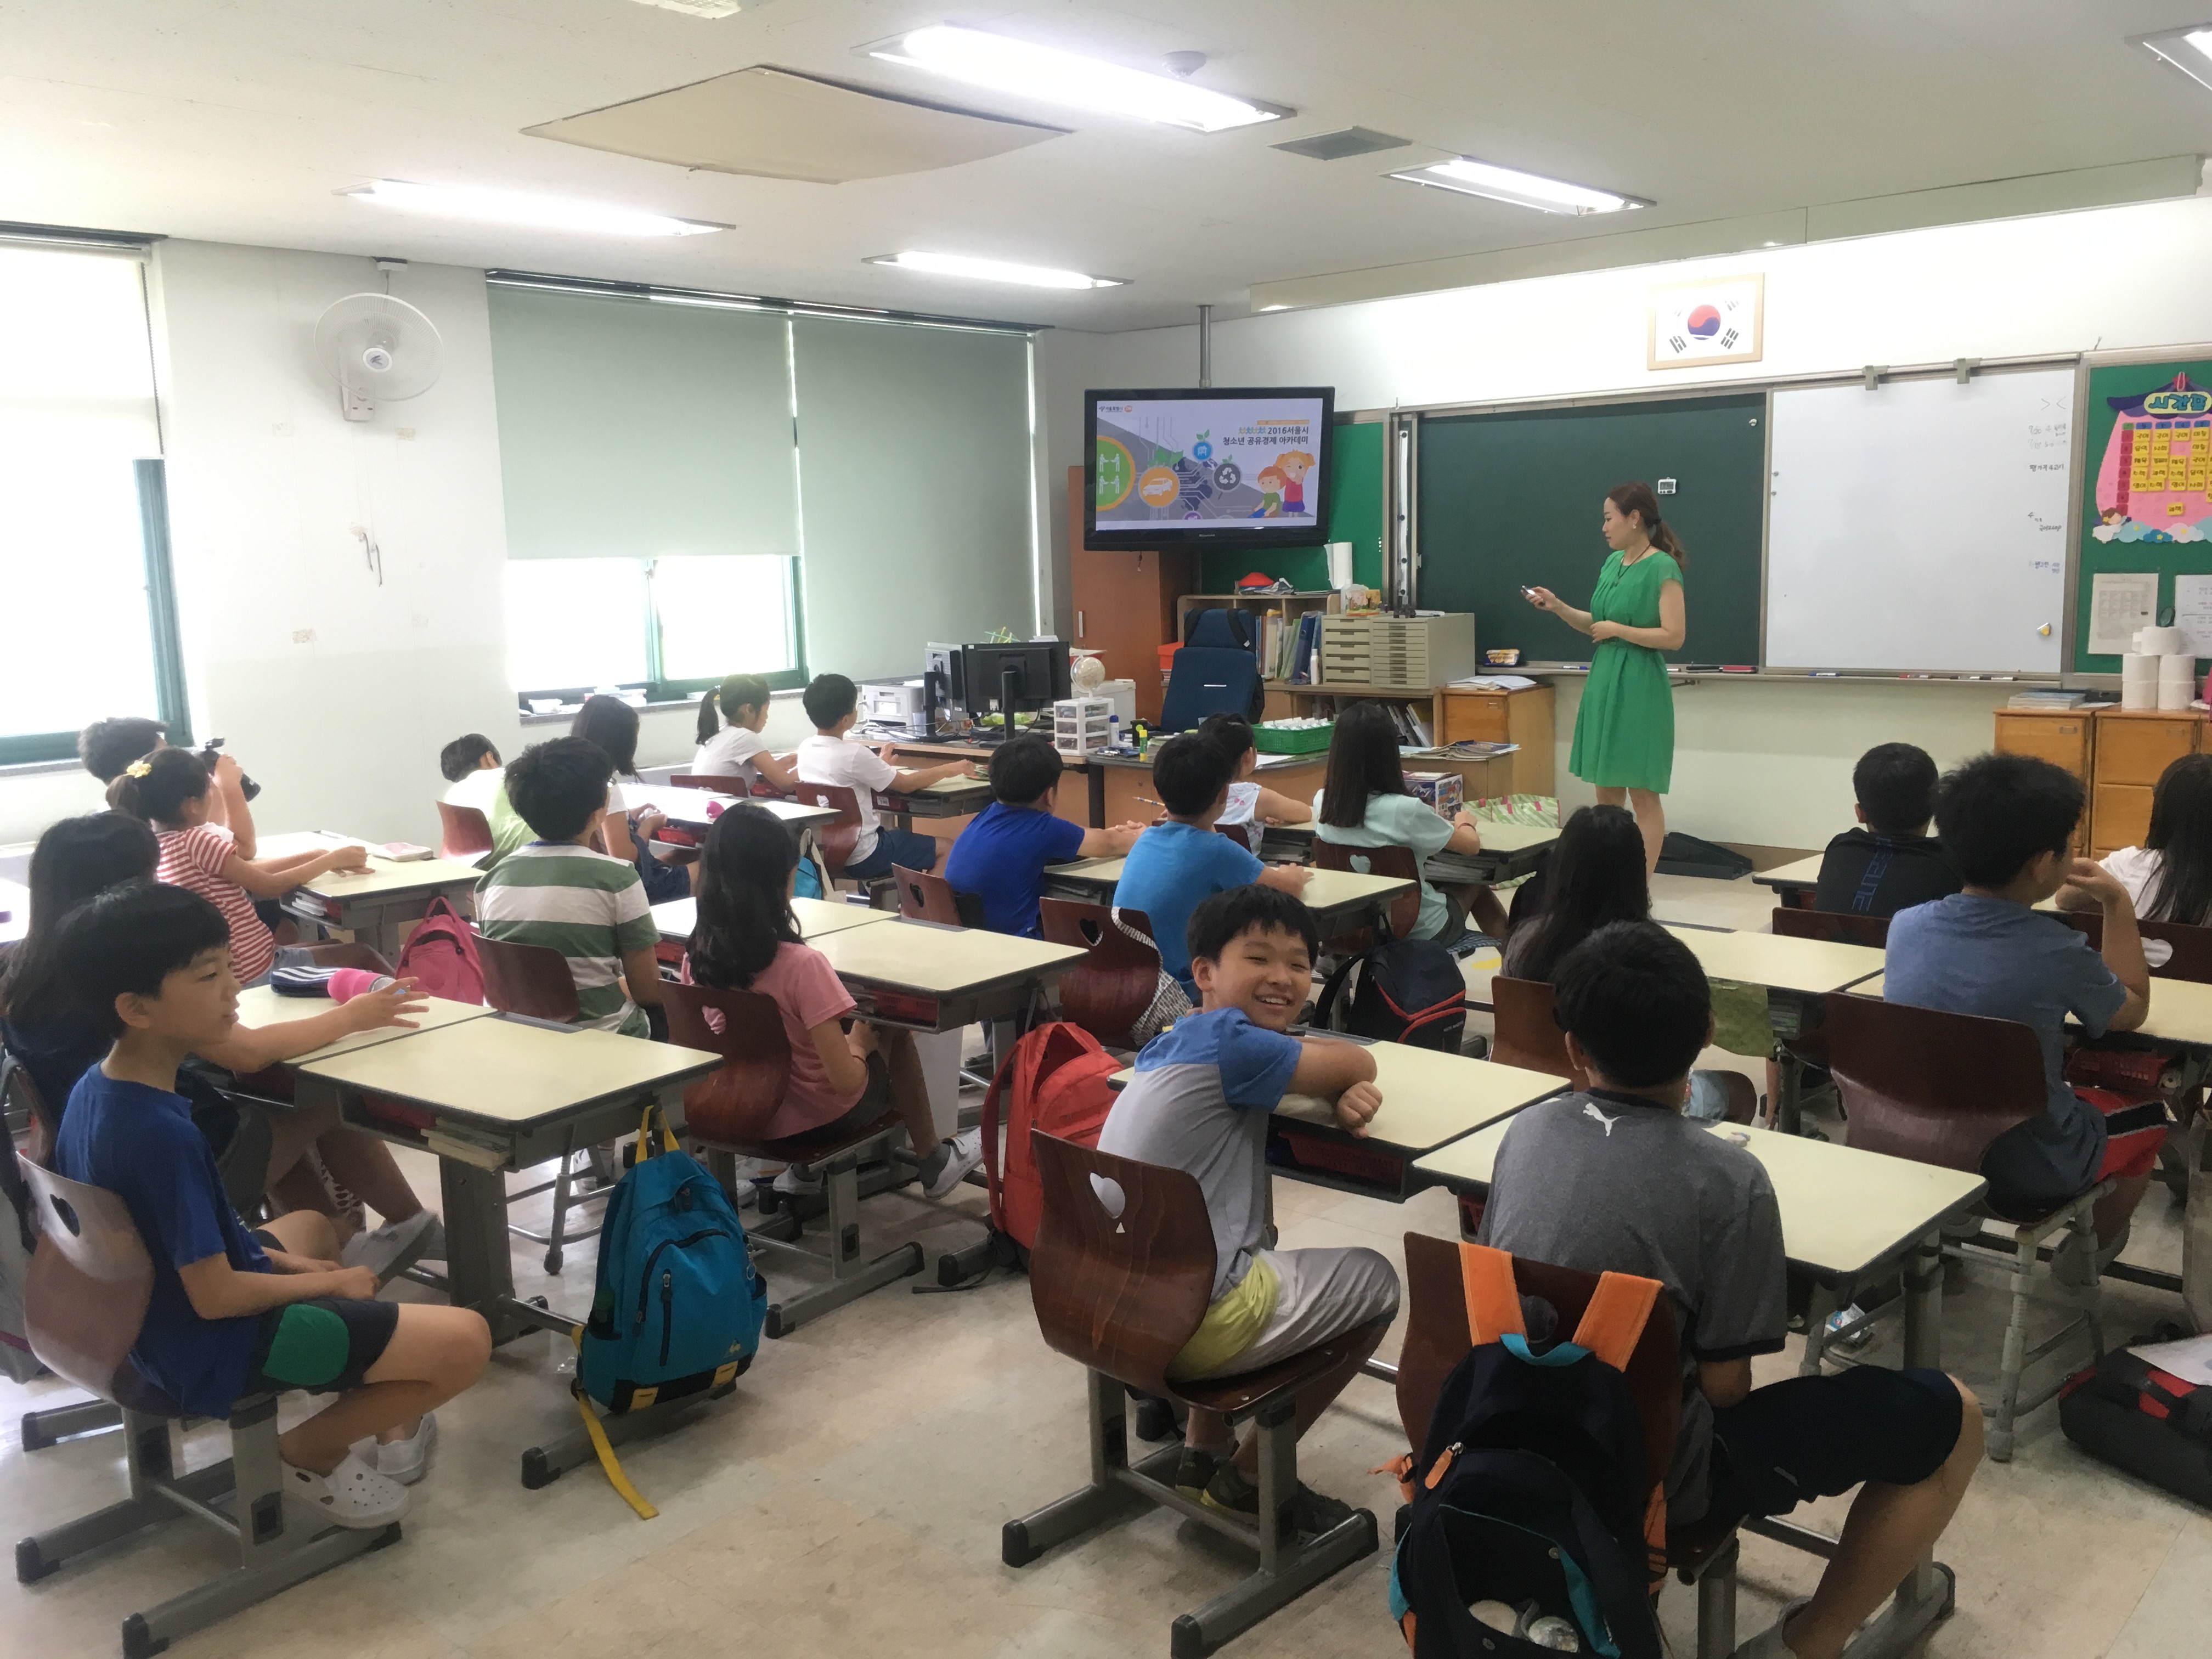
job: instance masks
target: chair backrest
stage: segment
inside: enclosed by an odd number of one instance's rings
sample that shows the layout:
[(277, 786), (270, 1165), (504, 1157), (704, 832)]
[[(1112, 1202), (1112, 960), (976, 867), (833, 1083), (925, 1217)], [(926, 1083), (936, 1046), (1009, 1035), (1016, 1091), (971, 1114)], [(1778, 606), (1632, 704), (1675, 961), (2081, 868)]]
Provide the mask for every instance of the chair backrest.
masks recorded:
[(1167, 688), (1164, 694), (1159, 729), (1171, 732), (1194, 729), (1210, 714), (1222, 713), (1257, 720), (1262, 712), (1264, 692), (1256, 659), (1249, 649), (1185, 646), (1175, 653)]
[(2172, 953), (2168, 961), (2152, 970), (2160, 976), (2212, 983), (2212, 927), (2167, 922), (2143, 921), (2138, 924), (2144, 940), (2163, 940), (2171, 945)]
[(983, 927), (981, 896), (957, 891), (940, 875), (893, 865), (893, 874), (897, 888), (900, 913), (903, 917), (963, 927)]
[(743, 776), (674, 773), (668, 781), (672, 787), (692, 788), (744, 798), (751, 793), (752, 781)]
[(1236, 824), (1217, 823), (1214, 827), (1215, 833), (1228, 837), (1249, 851), (1257, 852), (1259, 842), (1264, 834), (1264, 827), (1255, 819)]
[(848, 787), (821, 785), (800, 781), (795, 787), (793, 799), (800, 804), (836, 811), (841, 815), (836, 821), (817, 828), (817, 838), (831, 879), (841, 878), (859, 838), (860, 829), (860, 806), (855, 793)]
[(500, 1012), (566, 1023), (575, 1022), (580, 1012), (576, 986), (566, 957), (550, 947), (495, 939), (480, 932), (474, 938), (483, 976), (486, 1004)]
[(149, 1304), (155, 1271), (122, 1198), (112, 1191), (66, 1179), (27, 1158), (18, 1157), (19, 1168), (31, 1194), (40, 1231), (23, 1285), (25, 1334), (36, 1357), (64, 1379), (109, 1400), (143, 1395), (148, 1390), (129, 1359)]
[[(1330, 842), (1316, 835), (1311, 845), (1315, 868), (1419, 881), (1419, 865), (1412, 850), (1402, 846), (1358, 847)], [(1409, 939), (1419, 919), (1421, 896), (1419, 884), (1393, 902), (1388, 917), (1395, 937)], [(1372, 929), (1361, 928), (1340, 937), (1334, 943), (1339, 950), (1349, 952), (1364, 950), (1371, 940)]]
[[(1045, 896), (1040, 905), (1042, 938), (1048, 943), (1085, 949), (1086, 957), (1057, 981), (1061, 1016), (1111, 1048), (1130, 1048), (1130, 1028), (1150, 1007), (1158, 990), (1162, 963), (1157, 950), (1131, 937), (1115, 924), (1114, 912), (1106, 905)], [(1150, 938), (1155, 937), (1148, 917), (1142, 912), (1123, 909), (1121, 921)]]
[(394, 972), (392, 966), (380, 953), (369, 945), (355, 941), (332, 942), (286, 948), (305, 951), (311, 963), (319, 968), (357, 968), (377, 975), (390, 975)]
[(2100, 911), (2087, 911), (2061, 910), (2055, 913), (2068, 926), (2084, 935), (2091, 950), (2100, 952), (2102, 946), (2102, 915)]
[(1776, 935), (1881, 948), (1885, 948), (1890, 920), (1887, 917), (1827, 912), (1778, 905), (1771, 912), (1771, 931)]
[(441, 826), (441, 856), (448, 859), (463, 859), (493, 850), (495, 842), (487, 816), (481, 810), (440, 800), (436, 804)]
[[(723, 1054), (720, 1070), (689, 1085), (684, 1098), (686, 1133), (700, 1139), (722, 1146), (749, 1147), (766, 1140), (768, 1125), (784, 1099), (791, 1069), (791, 1056), (781, 1009), (767, 994), (665, 981), (662, 988), (672, 1043)], [(720, 1014), (721, 1030), (714, 1030), (705, 1016), (709, 1008)]]
[(2041, 1116), (2049, 1104), (2043, 1054), (2034, 1031), (2025, 1024), (1838, 993), (1823, 999), (1829, 1066), (1850, 1120), (1852, 1147), (1967, 1171), (1975, 1172), (1990, 1142), (2004, 1131)]
[(1496, 1062), (1550, 1073), (1571, 1080), (1577, 1090), (1588, 1087), (1587, 1075), (1575, 1068), (1566, 1050), (1565, 1036), (1555, 1019), (1555, 989), (1550, 982), (1513, 978), (1499, 974), (1491, 981), (1495, 1027), (1490, 1058)]
[[(1472, 1346), (1458, 1245), (1455, 1241), (1410, 1231), (1405, 1235), (1405, 1328), (1395, 1387), (1401, 1423), (1416, 1455), (1424, 1445), (1438, 1395), (1448, 1376)], [(1682, 1382), (1673, 1304), (1662, 1295), (1624, 1370), (1643, 1425), (1648, 1469), (1656, 1481), (1670, 1467), (1680, 1423)], [(1524, 1294), (1540, 1297), (1558, 1310), (1559, 1336), (1573, 1334), (1598, 1284), (1598, 1274), (1515, 1258), (1516, 1286)]]
[(1031, 1143), (1042, 1194), (1042, 1214), (1029, 1265), (1034, 1310), (1046, 1344), (1064, 1355), (1148, 1394), (1170, 1395), (1165, 1368), (1195, 1332), (1210, 1303), (1216, 1260), (1211, 1224), (1199, 1184), (1188, 1172), (1109, 1155), (1033, 1129)]

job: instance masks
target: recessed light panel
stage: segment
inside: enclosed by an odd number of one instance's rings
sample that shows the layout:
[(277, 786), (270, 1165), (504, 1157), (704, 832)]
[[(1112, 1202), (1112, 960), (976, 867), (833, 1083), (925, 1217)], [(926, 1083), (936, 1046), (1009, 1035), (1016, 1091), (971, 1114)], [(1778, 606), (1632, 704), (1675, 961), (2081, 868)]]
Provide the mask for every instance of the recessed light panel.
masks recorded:
[(702, 234), (732, 228), (726, 224), (680, 218), (625, 206), (480, 186), (432, 185), (381, 179), (340, 193), (363, 202), (420, 214), (483, 222), (629, 236), (661, 237)]
[(1073, 270), (1020, 264), (959, 254), (909, 251), (872, 258), (866, 262), (939, 275), (1054, 289), (1080, 290), (1126, 285), (1127, 279), (1094, 276)]
[(1391, 174), (1393, 178), (1556, 214), (1583, 216), (1644, 208), (1654, 205), (1648, 200), (1559, 180), (1465, 157)]
[(865, 49), (871, 57), (1012, 95), (1210, 132), (1279, 118), (1293, 112), (1171, 78), (988, 32), (947, 25), (932, 25)]

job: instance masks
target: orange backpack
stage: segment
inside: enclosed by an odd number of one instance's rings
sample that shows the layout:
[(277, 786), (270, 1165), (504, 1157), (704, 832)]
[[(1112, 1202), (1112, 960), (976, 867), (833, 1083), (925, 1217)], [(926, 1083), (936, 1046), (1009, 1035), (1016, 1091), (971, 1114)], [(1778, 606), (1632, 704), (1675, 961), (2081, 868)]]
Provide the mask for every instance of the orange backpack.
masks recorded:
[[(1085, 1147), (1095, 1147), (1115, 1097), (1108, 1080), (1124, 1068), (1089, 1032), (1068, 1022), (1054, 1022), (1036, 1028), (1022, 1037), (1002, 1063), (987, 1094), (981, 1117), (981, 1139), (993, 1228), (1013, 1243), (1024, 1265), (1036, 1233), (1042, 1206), (1042, 1188), (1032, 1156), (1030, 1131), (1034, 1127)], [(1002, 1103), (1005, 1109), (1005, 1149), (1003, 1160), (1000, 1150)]]

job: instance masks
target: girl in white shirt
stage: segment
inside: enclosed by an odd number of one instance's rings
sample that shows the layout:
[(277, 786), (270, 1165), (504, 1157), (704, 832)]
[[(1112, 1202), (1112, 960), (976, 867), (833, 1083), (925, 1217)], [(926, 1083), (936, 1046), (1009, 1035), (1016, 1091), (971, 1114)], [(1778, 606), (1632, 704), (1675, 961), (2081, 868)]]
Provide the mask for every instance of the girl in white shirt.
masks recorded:
[[(2195, 926), (2212, 926), (2212, 754), (2183, 756), (2168, 765), (2155, 787), (2148, 825), (2142, 845), (2116, 849), (2100, 862), (2128, 891), (2139, 920)], [(2165, 940), (2144, 940), (2146, 962), (2155, 969), (2171, 959), (2172, 945)], [(2094, 908), (2094, 902), (2077, 902), (2071, 887), (2062, 889), (2057, 901), (2067, 908)]]
[(708, 776), (743, 778), (748, 785), (763, 781), (780, 793), (790, 794), (798, 782), (794, 763), (770, 754), (762, 735), (770, 711), (770, 689), (764, 677), (737, 673), (706, 692), (701, 700), (697, 731), (698, 749), (692, 769), (696, 774)]

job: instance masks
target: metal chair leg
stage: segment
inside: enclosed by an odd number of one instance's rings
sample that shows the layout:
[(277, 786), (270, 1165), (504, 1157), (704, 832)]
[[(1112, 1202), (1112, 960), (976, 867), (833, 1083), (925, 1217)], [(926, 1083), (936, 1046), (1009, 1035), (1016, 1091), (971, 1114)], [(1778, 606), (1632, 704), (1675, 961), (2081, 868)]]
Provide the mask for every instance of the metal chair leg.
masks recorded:
[(2014, 1229), (2014, 1253), (2011, 1277), (2011, 1304), (2003, 1344), (1995, 1421), (1988, 1439), (1988, 1455), (1993, 1462), (2010, 1462), (2014, 1449), (2014, 1427), (2024, 1359), (2027, 1323), (2032, 1299), (2030, 1291), (2038, 1255), (2037, 1236), (2033, 1228), (2023, 1225)]
[(1741, 1544), (1732, 1537), (1722, 1551), (1717, 1554), (1697, 1581), (1697, 1659), (1729, 1659), (1735, 1648), (1737, 1577)]

